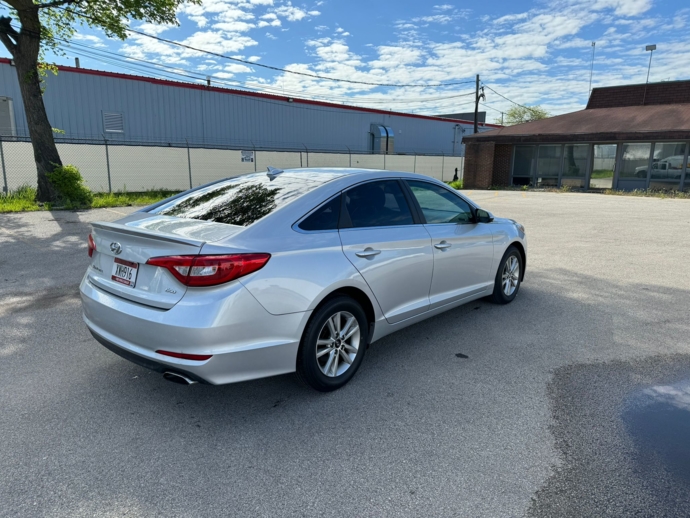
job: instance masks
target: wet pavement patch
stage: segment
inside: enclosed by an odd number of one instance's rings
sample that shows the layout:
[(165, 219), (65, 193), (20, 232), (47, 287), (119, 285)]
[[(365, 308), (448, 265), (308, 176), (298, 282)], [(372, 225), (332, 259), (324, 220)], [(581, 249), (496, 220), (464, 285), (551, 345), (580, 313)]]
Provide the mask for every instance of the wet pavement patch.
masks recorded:
[(645, 388), (633, 394), (623, 415), (627, 430), (637, 446), (641, 464), (659, 461), (680, 481), (690, 484), (690, 379), (671, 385), (657, 385)]
[(534, 496), (527, 514), (534, 517), (595, 516), (640, 516), (667, 517), (690, 516), (690, 380), (690, 354), (653, 357), (637, 361), (570, 365), (556, 370), (548, 388), (553, 420), (551, 431), (562, 462), (554, 467), (552, 475)]

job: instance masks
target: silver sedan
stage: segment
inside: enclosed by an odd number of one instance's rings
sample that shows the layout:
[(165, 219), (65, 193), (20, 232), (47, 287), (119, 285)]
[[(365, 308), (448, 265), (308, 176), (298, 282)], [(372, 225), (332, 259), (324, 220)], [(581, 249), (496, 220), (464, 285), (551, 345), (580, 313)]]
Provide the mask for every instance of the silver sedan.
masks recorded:
[(341, 387), (354, 376), (370, 343), (405, 327), (478, 298), (487, 297), (502, 305), (515, 299), (525, 272), (527, 246), (523, 226), (511, 220), (496, 218), (440, 181), (410, 173), (349, 169), (299, 169), (283, 171), (271, 168), (266, 172), (228, 179), (196, 188), (139, 211), (113, 223), (94, 223), (88, 250), (92, 261), (80, 285), (84, 321), (97, 341), (124, 358), (162, 373), (166, 379), (184, 384), (196, 383), (223, 384), (293, 372), (316, 390), (329, 391)]

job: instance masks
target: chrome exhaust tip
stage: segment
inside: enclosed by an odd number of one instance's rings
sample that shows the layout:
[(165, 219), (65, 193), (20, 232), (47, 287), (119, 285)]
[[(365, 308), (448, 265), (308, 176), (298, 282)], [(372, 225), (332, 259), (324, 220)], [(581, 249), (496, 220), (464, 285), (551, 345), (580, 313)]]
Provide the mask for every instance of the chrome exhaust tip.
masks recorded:
[(190, 385), (198, 383), (198, 382), (178, 373), (168, 371), (163, 374), (163, 378), (171, 382), (183, 385)]

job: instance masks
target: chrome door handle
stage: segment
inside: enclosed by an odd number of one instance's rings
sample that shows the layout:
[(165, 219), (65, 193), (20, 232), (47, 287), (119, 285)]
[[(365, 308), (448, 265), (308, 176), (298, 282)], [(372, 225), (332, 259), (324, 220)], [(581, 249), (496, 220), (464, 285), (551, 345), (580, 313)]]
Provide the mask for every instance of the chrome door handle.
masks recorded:
[(435, 248), (442, 250), (444, 250), (451, 247), (451, 244), (450, 244), (445, 241), (443, 241), (439, 243), (434, 245)]
[(369, 247), (364, 250), (365, 251), (359, 252), (355, 252), (358, 257), (366, 258), (375, 256), (381, 253), (381, 251), (379, 250), (375, 250)]

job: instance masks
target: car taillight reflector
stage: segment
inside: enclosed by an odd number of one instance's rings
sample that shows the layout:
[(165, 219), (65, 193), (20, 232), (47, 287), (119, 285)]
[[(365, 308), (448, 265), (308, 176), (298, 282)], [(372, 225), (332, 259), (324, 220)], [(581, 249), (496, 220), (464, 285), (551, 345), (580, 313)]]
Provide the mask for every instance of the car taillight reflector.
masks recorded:
[(93, 256), (93, 252), (96, 251), (96, 245), (91, 234), (89, 234), (88, 237), (88, 256), (91, 257)]
[(156, 353), (176, 358), (197, 361), (204, 361), (210, 359), (213, 355), (202, 355), (173, 352), (162, 350), (157, 350)]
[(270, 254), (261, 253), (219, 255), (179, 256), (155, 257), (148, 259), (147, 264), (165, 268), (173, 274), (179, 281), (187, 286), (196, 287), (213, 286), (226, 283), (261, 269), (270, 259)]

